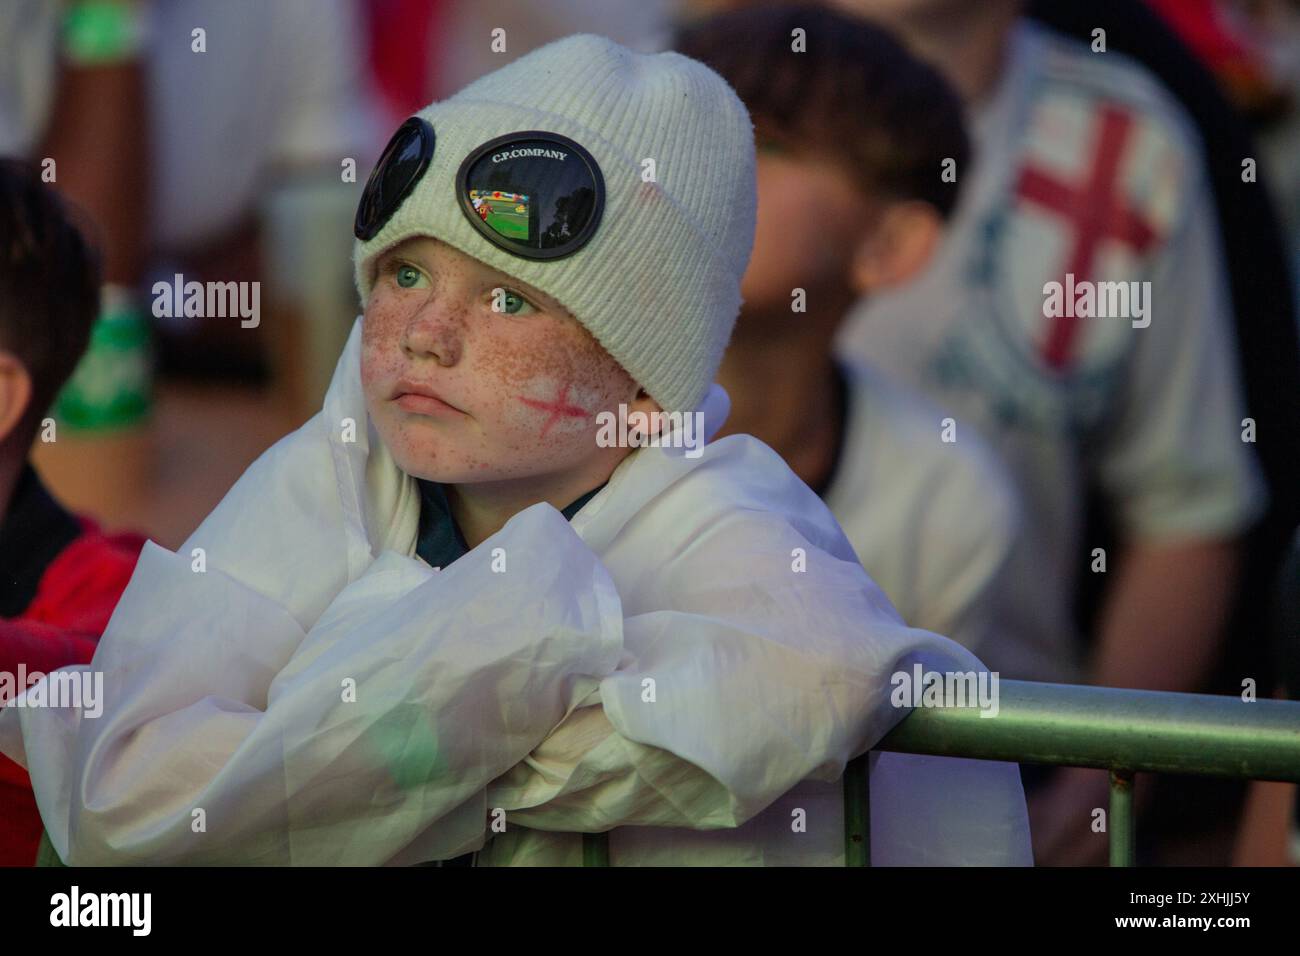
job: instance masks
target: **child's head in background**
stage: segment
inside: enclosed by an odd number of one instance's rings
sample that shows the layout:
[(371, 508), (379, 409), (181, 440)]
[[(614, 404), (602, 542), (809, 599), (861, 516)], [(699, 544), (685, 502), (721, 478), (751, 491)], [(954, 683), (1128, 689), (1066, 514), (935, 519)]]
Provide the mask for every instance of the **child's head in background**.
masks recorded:
[[(421, 112), (408, 131), (389, 175), (373, 177), (358, 215), (357, 280), (364, 304), (362, 378), (369, 414), (399, 466), (414, 476), (453, 485), (511, 488), (519, 501), (572, 499), (604, 481), (631, 449), (599, 446), (598, 412), (694, 411), (708, 390), (740, 307), (740, 282), (752, 242), (755, 208), (752, 129), (742, 104), (715, 74), (678, 54), (641, 55), (594, 36), (573, 36), (539, 49)], [(419, 160), (432, 149), (426, 170)]]
[(0, 515), (8, 498), (8, 485), (27, 457), (42, 420), (87, 347), (92, 325), (99, 311), (100, 261), (54, 190), (42, 182), (38, 170), (18, 160), (0, 158)]
[[(820, 321), (819, 335), (829, 338), (850, 305), (860, 297), (904, 283), (926, 268), (942, 236), (944, 222), (956, 204), (959, 178), (968, 171), (969, 150), (959, 98), (938, 73), (912, 55), (886, 31), (865, 21), (809, 5), (746, 8), (690, 23), (678, 32), (673, 48), (714, 68), (736, 91), (753, 117), (757, 142), (758, 219), (754, 250), (742, 287), (746, 310), (736, 336), (788, 332), (791, 322)], [(792, 292), (798, 287), (816, 307), (806, 316), (792, 312)]]

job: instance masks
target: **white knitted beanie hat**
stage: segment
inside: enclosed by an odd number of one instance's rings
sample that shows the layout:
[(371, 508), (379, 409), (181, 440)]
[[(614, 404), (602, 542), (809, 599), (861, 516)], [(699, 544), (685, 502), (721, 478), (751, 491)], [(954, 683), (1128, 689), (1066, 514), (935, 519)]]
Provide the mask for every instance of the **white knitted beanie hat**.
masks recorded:
[[(439, 239), (486, 264), (546, 292), (565, 306), (665, 411), (694, 411), (712, 383), (741, 305), (740, 284), (752, 248), (756, 203), (753, 127), (744, 106), (726, 82), (703, 64), (676, 53), (638, 54), (597, 35), (575, 35), (545, 45), (416, 114), (432, 125), (436, 139), (430, 166), (390, 219), (369, 239), (355, 243), (356, 282), (364, 305), (373, 284), (377, 256), (401, 241), (419, 234)], [(456, 177), (463, 160), (484, 143), (507, 134), (537, 130), (562, 134), (586, 149), (599, 165), (605, 184), (605, 207), (593, 237), (574, 254), (544, 262), (517, 256), (489, 242), (464, 216), (456, 191)], [(654, 180), (642, 181), (647, 159), (653, 160)]]

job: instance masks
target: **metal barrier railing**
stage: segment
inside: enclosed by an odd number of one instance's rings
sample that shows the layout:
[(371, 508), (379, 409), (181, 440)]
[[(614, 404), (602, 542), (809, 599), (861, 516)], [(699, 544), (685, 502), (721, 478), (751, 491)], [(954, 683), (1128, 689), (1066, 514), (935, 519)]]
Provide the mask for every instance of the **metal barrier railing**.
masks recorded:
[[(1003, 680), (999, 682), (999, 710), (996, 718), (981, 718), (978, 707), (916, 708), (872, 749), (880, 751), (1106, 769), (1110, 771), (1110, 801), (1107, 826), (1111, 866), (1133, 866), (1135, 849), (1135, 823), (1131, 795), (1135, 772), (1173, 773), (1300, 783), (1300, 702), (1180, 693)], [(844, 777), (845, 865), (870, 866), (868, 753), (848, 763)], [(609, 865), (608, 834), (584, 834), (584, 866)]]
[[(1135, 823), (1131, 795), (1135, 772), (1173, 773), (1300, 783), (1300, 702), (1271, 700), (1247, 701), (1234, 697), (1003, 680), (999, 682), (998, 715), (982, 719), (978, 707), (916, 708), (872, 749), (880, 751), (1109, 769), (1111, 782), (1107, 829), (1112, 867), (1134, 865)], [(870, 866), (868, 753), (849, 761), (843, 778), (846, 866)], [(609, 866), (608, 833), (584, 834), (583, 866)], [(60, 865), (47, 837), (43, 836), (37, 865)]]

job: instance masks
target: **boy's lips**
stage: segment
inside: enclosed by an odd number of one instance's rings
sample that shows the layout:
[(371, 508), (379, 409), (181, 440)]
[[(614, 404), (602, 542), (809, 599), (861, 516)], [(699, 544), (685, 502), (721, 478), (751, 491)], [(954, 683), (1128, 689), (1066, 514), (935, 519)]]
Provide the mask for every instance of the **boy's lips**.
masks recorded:
[(429, 386), (401, 378), (395, 385), (392, 400), (400, 407), (409, 412), (426, 415), (461, 415), (466, 414), (445, 399)]

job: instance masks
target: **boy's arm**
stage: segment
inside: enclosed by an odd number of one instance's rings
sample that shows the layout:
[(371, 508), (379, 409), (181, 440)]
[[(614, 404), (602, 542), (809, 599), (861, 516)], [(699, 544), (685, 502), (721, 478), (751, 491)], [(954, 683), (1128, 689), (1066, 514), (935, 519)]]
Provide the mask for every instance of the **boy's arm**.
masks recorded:
[(1102, 612), (1098, 647), (1088, 669), (1092, 682), (1101, 686), (1176, 691), (1197, 691), (1213, 665), (1238, 575), (1240, 546), (1233, 540), (1197, 539), (1187, 542), (1155, 543), (1135, 542), (1126, 549)]
[[(1198, 691), (1220, 649), (1225, 621), (1236, 585), (1241, 536), (1263, 509), (1267, 493), (1246, 437), (1252, 436), (1239, 387), (1236, 345), (1229, 328), (1229, 306), (1217, 226), (1195, 152), (1187, 151), (1183, 162), (1193, 173), (1185, 184), (1182, 214), (1153, 267), (1148, 305), (1150, 325), (1133, 329), (1136, 343), (1120, 403), (1097, 461), (1097, 479), (1115, 511), (1122, 544), (1098, 620), (1100, 630), (1087, 668), (1087, 681), (1099, 685), (1175, 691)], [(1076, 865), (1100, 862), (1104, 848), (1082, 823), (1094, 806), (1105, 804), (1108, 784), (1104, 772), (1066, 767), (1053, 785), (1033, 797), (1033, 817), (1049, 821), (1047, 835), (1036, 847), (1039, 865)], [(1148, 798), (1137, 788), (1139, 806)]]
[[(150, 544), (92, 665), (104, 674), (104, 713), (97, 719), (53, 708), (18, 710), (24, 737), (16, 755), (25, 758), (54, 847), (68, 863), (215, 863), (371, 864), (441, 858), (481, 844), (486, 825), (484, 787), (530, 752), (602, 675), (617, 665), (621, 640), (618, 595), (601, 565), (555, 510), (538, 507), (519, 514), (490, 544), (508, 549), (509, 574), (494, 574), (489, 561), (465, 559), (437, 574), (390, 551), (340, 594), (306, 635), (282, 607), (212, 567), (196, 575), (187, 559)], [(0, 718), (0, 743), (13, 755), (12, 725)]]
[(133, 534), (119, 534), (106, 539), (93, 524), (83, 519), (83, 536), (70, 544), (46, 570), (36, 596), (19, 618), (0, 618), (0, 672), (16, 674), (20, 663), (28, 674), (49, 672), (68, 665), (88, 663), (121, 595), (130, 580), (144, 538)]
[[(1214, 216), (1198, 177), (1188, 183), (1185, 212), (1154, 266), (1150, 299), (1150, 326), (1132, 330), (1137, 341), (1124, 397), (1099, 460), (1099, 481), (1116, 510), (1124, 548), (1102, 612), (1098, 648), (1089, 673), (1093, 682), (1151, 689), (1195, 690), (1215, 657), (1235, 583), (1240, 537), (1262, 510), (1266, 494), (1249, 442), (1254, 440), (1241, 397), (1235, 343), (1229, 330), (1227, 293)], [(1166, 606), (1167, 613), (1154, 614), (1150, 608)], [(1171, 670), (1170, 661), (1184, 662)]]
[(666, 750), (638, 743), (620, 735), (605, 713), (597, 690), (521, 762), (493, 782), (487, 790), (487, 810), (505, 810), (509, 824), (560, 832), (599, 832), (618, 825), (685, 827), (703, 829), (738, 826), (748, 814), (737, 813), (728, 788), (704, 770)]
[[(741, 827), (804, 779), (835, 781), (842, 776), (847, 759), (875, 744), (909, 710), (894, 708), (884, 699), (892, 688), (884, 672), (874, 688), (851, 682), (836, 689), (829, 682), (810, 694), (796, 671), (811, 673), (806, 662), (791, 661), (793, 673), (774, 661), (768, 680), (754, 680), (754, 671), (727, 651), (723, 656), (735, 664), (732, 687), (719, 686), (718, 697), (731, 697), (733, 689), (748, 688), (748, 707), (733, 706), (726, 722), (712, 724), (692, 717), (692, 707), (670, 712), (664, 702), (638, 698), (646, 710), (630, 716), (615, 708), (612, 720), (596, 690), (523, 760), (487, 787), (487, 811), (505, 810), (508, 825), (553, 832), (601, 832), (620, 826), (677, 827), (706, 830)], [(981, 761), (942, 761), (920, 769), (950, 785), (961, 776), (967, 801), (957, 813), (934, 809), (935, 797), (919, 788), (918, 765), (935, 759), (890, 754), (891, 772), (902, 775), (885, 783), (892, 811), (877, 810), (893, 841), (917, 843), (911, 863), (939, 853), (931, 834), (914, 832), (917, 820), (945, 828), (953, 853), (988, 865), (1028, 849), (1028, 828), (1023, 824), (1024, 804), (1016, 765)], [(920, 662), (925, 668), (965, 669), (974, 661), (945, 653), (950, 643), (925, 632), (901, 629), (920, 640), (901, 638), (887, 662), (890, 675)], [(867, 739), (841, 751), (841, 741), (860, 739), (846, 712), (865, 704), (876, 704), (875, 713), (861, 716)], [(653, 627), (674, 626), (699, 638), (707, 655), (708, 638), (697, 619), (658, 620)], [(869, 645), (871, 625), (868, 621), (862, 635)], [(833, 658), (815, 665), (833, 668)], [(789, 735), (777, 728), (788, 720)], [(814, 733), (803, 737), (799, 725)]]
[[(659, 565), (650, 588), (675, 607), (628, 616), (624, 622), (624, 662), (525, 759), (487, 788), (488, 809), (505, 809), (507, 824), (557, 832), (600, 832), (619, 826), (660, 826), (714, 829), (742, 826), (803, 780), (835, 781), (848, 761), (873, 745), (909, 711), (893, 701), (894, 675), (920, 663), (928, 669), (984, 670), (977, 659), (946, 638), (905, 626), (854, 558), (833, 556), (778, 516), (739, 510), (732, 517), (700, 522), (705, 530), (684, 548), (674, 541), (665, 547), (688, 557)], [(964, 781), (967, 800), (960, 812), (909, 815), (898, 799), (881, 825), (905, 829), (924, 817), (973, 859), (993, 860), (1029, 846), (1017, 767), (990, 763)], [(915, 781), (899, 765), (892, 794), (905, 793)], [(907, 835), (921, 844), (937, 840), (932, 832)], [(640, 607), (652, 606), (655, 596), (640, 594)]]

